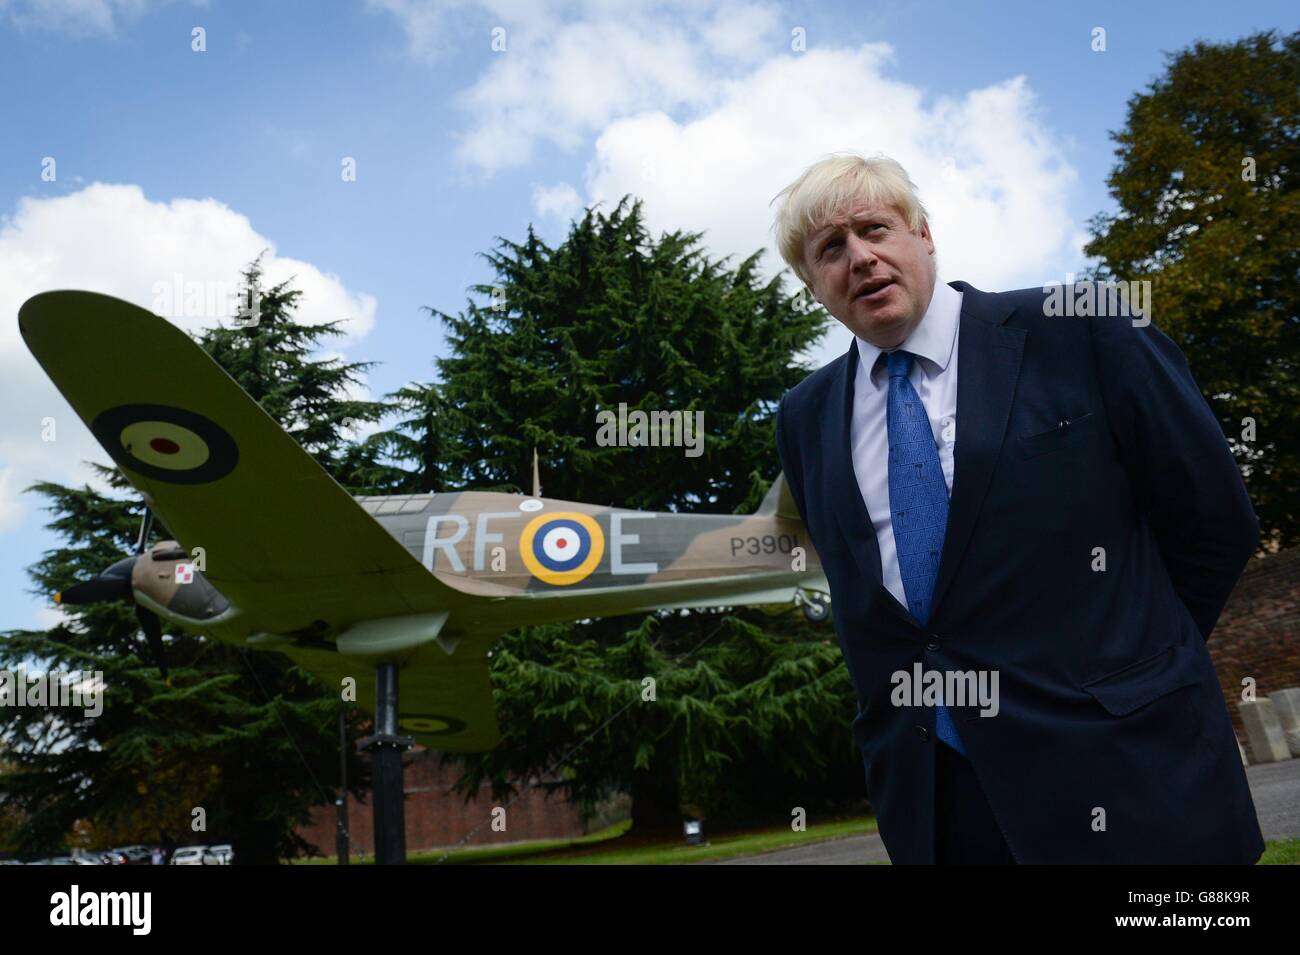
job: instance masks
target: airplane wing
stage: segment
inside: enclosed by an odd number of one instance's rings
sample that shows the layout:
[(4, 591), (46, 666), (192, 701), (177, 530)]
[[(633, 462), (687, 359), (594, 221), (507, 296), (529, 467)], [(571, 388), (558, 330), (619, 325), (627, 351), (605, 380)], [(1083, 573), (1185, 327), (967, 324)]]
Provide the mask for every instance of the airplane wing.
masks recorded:
[[(435, 751), (483, 752), (494, 748), (501, 740), (488, 663), (484, 656), (467, 656), (454, 663), (437, 644), (423, 644), (406, 660), (400, 670), (398, 731)], [(268, 647), (281, 652), (334, 688), (342, 687), (344, 678), (355, 679), (357, 704), (373, 712), (375, 700), (375, 671), (364, 658), (346, 655), (324, 646), (291, 644)]]
[[(380, 618), (439, 613), (482, 599), (444, 585), (378, 523), (251, 398), (194, 340), (169, 322), (137, 306), (106, 295), (82, 291), (56, 291), (35, 295), (19, 309), (19, 330), (32, 353), (70, 405), (187, 551), (203, 548), (203, 574), (241, 610), (249, 627), (271, 634), (313, 635), (339, 631)], [(433, 641), (405, 647), (400, 692), (404, 729), (434, 748), (475, 750), (498, 738), (485, 657), (469, 653), (482, 646), (465, 646), (459, 656)], [(343, 657), (329, 643), (275, 646), (330, 680), (341, 667), (357, 678), (360, 702), (373, 698), (373, 674), (365, 658)], [(466, 726), (460, 733), (417, 734), (408, 720), (409, 702)], [(459, 682), (465, 684), (450, 697), (435, 698)]]

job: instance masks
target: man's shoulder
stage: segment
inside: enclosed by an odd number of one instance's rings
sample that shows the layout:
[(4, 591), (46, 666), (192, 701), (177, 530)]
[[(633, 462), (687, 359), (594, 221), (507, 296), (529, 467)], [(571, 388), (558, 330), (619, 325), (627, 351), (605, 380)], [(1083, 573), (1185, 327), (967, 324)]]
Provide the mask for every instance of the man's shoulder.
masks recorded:
[(1122, 283), (1097, 280), (1082, 280), (1065, 284), (1053, 283), (993, 293), (970, 289), (978, 294), (985, 296), (1002, 311), (1014, 309), (1013, 321), (1018, 324), (1040, 323), (1056, 327), (1067, 325), (1058, 319), (1083, 319), (1072, 324), (1086, 327), (1101, 323), (1087, 320), (1119, 318), (1131, 319), (1131, 327), (1142, 328), (1150, 323), (1144, 319), (1145, 306), (1149, 303), (1149, 293), (1131, 292), (1128, 286), (1138, 283)]
[(995, 293), (999, 301), (1015, 307), (1017, 310), (1028, 309), (1032, 311), (1041, 311), (1041, 306), (1048, 294), (1048, 290), (1042, 286), (1032, 286)]
[(810, 405), (819, 408), (824, 407), (823, 403), (834, 382), (840, 380), (844, 370), (843, 366), (849, 361), (848, 351), (807, 375), (804, 379), (787, 391), (782, 403), (787, 413), (796, 412), (803, 407)]
[(1089, 354), (1103, 357), (1108, 369), (1108, 380), (1148, 381), (1156, 372), (1187, 367), (1181, 349), (1152, 321), (1150, 283), (1083, 280), (1065, 284), (1055, 283), (997, 293), (976, 292), (998, 305), (985, 310), (988, 316), (1008, 315), (1007, 325), (1023, 329), (1044, 346), (1035, 350), (1044, 357)]
[(1048, 286), (1035, 286), (1002, 291), (985, 291), (978, 289), (966, 282), (958, 281), (951, 284), (963, 293), (963, 312), (966, 305), (965, 295), (979, 296), (982, 313), (999, 318), (1010, 315), (1014, 321), (1031, 320), (1046, 313), (1043, 305), (1049, 296)]

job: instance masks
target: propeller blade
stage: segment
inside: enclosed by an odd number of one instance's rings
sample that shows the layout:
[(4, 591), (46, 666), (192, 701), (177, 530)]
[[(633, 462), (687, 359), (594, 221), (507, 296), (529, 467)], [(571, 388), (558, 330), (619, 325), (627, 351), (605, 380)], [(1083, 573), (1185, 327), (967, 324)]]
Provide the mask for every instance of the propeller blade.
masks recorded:
[(56, 603), (72, 605), (81, 605), (130, 599), (132, 595), (130, 580), (111, 577), (100, 576), (88, 581), (79, 583), (57, 593), (54, 598)]
[(135, 552), (137, 555), (141, 554), (145, 551), (147, 542), (152, 529), (153, 521), (153, 515), (151, 509), (145, 506), (144, 513)]
[(77, 605), (133, 599), (131, 576), (136, 557), (129, 557), (118, 561), (90, 580), (78, 583), (55, 594), (54, 601), (60, 604)]
[(159, 618), (151, 611), (137, 604), (135, 609), (138, 621), (150, 646), (157, 666), (164, 681), (169, 680), (168, 670), (166, 664), (162, 632)]

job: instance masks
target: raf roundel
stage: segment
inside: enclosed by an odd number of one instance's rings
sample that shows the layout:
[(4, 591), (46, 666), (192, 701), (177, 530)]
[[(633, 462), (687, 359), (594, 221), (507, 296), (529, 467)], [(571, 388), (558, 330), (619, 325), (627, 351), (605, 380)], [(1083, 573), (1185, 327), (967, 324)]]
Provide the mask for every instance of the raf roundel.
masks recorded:
[(175, 484), (195, 485), (214, 481), (230, 473), (238, 462), (238, 448), (233, 438), (213, 421), (195, 412), (171, 406), (150, 404), (128, 404), (111, 408), (99, 414), (91, 425), (92, 432), (119, 465), (147, 478)]
[(588, 515), (572, 512), (559, 512), (536, 517), (525, 526), (520, 537), (520, 552), (525, 566), (532, 575), (543, 582), (561, 586), (577, 583), (589, 576), (598, 566), (604, 551), (604, 536), (598, 523)]
[(408, 733), (427, 736), (452, 735), (465, 731), (467, 725), (465, 721), (449, 715), (428, 713), (409, 713), (400, 715), (398, 722), (399, 729)]

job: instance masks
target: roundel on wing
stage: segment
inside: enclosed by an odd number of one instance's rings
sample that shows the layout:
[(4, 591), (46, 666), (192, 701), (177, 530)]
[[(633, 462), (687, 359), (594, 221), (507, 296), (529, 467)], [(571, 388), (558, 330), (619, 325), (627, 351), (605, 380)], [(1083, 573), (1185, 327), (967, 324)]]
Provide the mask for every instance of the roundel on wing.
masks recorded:
[(408, 713), (399, 716), (398, 723), (399, 729), (405, 732), (424, 736), (451, 735), (464, 731), (467, 725), (465, 721), (452, 716), (432, 713)]
[(110, 408), (99, 414), (91, 424), (92, 433), (118, 464), (148, 478), (171, 483), (192, 485), (214, 481), (230, 473), (238, 462), (238, 448), (233, 438), (213, 421), (195, 412), (167, 405), (151, 404), (128, 404)]
[(590, 516), (574, 512), (559, 512), (538, 516), (525, 525), (520, 535), (520, 552), (525, 566), (533, 576), (544, 582), (561, 586), (574, 584), (588, 577), (598, 566), (604, 551), (604, 537), (599, 524)]

